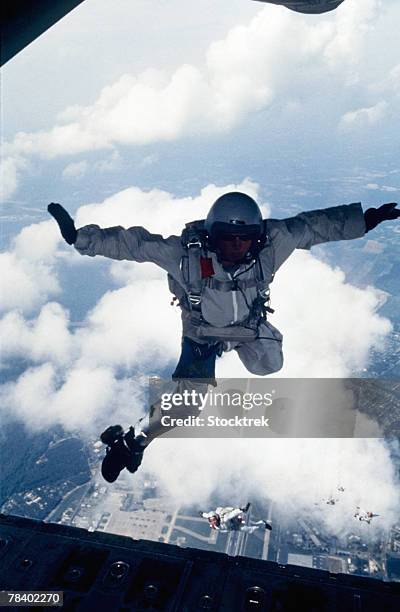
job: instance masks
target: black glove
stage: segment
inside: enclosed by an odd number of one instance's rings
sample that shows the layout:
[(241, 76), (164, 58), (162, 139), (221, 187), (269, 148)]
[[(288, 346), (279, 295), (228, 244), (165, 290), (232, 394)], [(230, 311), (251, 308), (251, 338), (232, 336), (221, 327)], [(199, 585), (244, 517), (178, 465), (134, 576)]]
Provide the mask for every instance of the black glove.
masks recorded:
[(400, 217), (400, 210), (396, 210), (397, 203), (388, 203), (381, 206), (377, 209), (373, 208), (368, 209), (364, 214), (364, 216), (366, 227), (366, 233), (373, 229), (380, 223), (383, 221), (396, 219)]
[(62, 236), (67, 243), (71, 245), (75, 243), (77, 236), (77, 231), (74, 224), (74, 221), (68, 213), (60, 204), (56, 203), (52, 203), (48, 205), (47, 210), (54, 218), (58, 224)]

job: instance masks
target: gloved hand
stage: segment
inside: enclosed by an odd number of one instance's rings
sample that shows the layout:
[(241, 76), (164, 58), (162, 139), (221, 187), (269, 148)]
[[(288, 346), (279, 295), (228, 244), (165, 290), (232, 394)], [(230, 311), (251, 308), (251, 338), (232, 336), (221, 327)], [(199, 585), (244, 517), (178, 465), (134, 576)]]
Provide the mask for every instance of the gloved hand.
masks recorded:
[(77, 236), (77, 231), (75, 227), (74, 221), (69, 214), (60, 204), (56, 203), (50, 203), (47, 208), (48, 212), (52, 215), (58, 224), (62, 236), (67, 243), (71, 245), (75, 243)]
[(397, 203), (388, 203), (381, 206), (377, 209), (373, 208), (368, 209), (364, 214), (365, 221), (366, 227), (366, 233), (376, 227), (380, 223), (385, 220), (392, 220), (400, 217), (400, 210), (396, 210)]

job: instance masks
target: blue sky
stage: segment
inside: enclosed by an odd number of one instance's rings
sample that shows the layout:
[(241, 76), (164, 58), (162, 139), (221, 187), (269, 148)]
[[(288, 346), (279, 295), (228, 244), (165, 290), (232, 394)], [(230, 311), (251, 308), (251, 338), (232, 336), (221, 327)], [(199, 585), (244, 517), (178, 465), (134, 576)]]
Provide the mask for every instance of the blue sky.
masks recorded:
[[(304, 16), (280, 7), (243, 0), (187, 3), (181, 2), (142, 2), (87, 0), (7, 64), (3, 72), (4, 194), (8, 209), (13, 200), (37, 203), (60, 194), (77, 205), (132, 184), (148, 189), (154, 185), (187, 195), (211, 182), (238, 181), (248, 176), (258, 181), (266, 195), (272, 190), (277, 208), (280, 194), (286, 199), (288, 178), (292, 183), (336, 179), (334, 188), (326, 184), (321, 195), (334, 203), (342, 196), (351, 195), (344, 182), (349, 175), (360, 179), (352, 184), (370, 201), (380, 198), (382, 188), (398, 189), (398, 145), (399, 75), (397, 29), (400, 9), (395, 1), (347, 0), (337, 11), (323, 15)], [(310, 201), (293, 191), (288, 196), (303, 207)], [(368, 172), (384, 174), (377, 181), (369, 180)]]
[[(141, 377), (170, 368), (178, 356), (180, 335), (178, 314), (170, 307), (164, 274), (151, 266), (83, 258), (62, 243), (54, 223), (45, 212), (49, 201), (59, 201), (76, 216), (77, 224), (142, 225), (157, 233), (177, 233), (186, 221), (204, 216), (216, 197), (236, 187), (258, 199), (265, 214), (280, 217), (306, 209), (360, 201), (366, 206), (398, 199), (400, 166), (398, 153), (400, 78), (398, 29), (400, 6), (395, 0), (346, 0), (337, 11), (319, 16), (304, 16), (280, 7), (242, 0), (198, 1), (87, 0), (7, 64), (3, 70), (3, 251), (0, 257), (3, 275), (1, 332), (5, 365), (24, 359), (25, 371), (1, 390), (5, 415), (12, 412), (32, 427), (45, 428), (54, 423), (93, 434), (112, 417), (127, 424), (142, 413)], [(392, 324), (377, 312), (385, 296), (373, 287), (360, 289), (348, 283), (343, 273), (309, 253), (298, 253), (285, 265), (273, 285), (274, 323), (285, 333), (285, 376), (345, 376), (368, 364), (371, 348), (382, 349)], [(380, 465), (372, 471), (360, 447), (354, 450), (353, 462), (372, 473), (370, 490), (376, 489), (373, 478), (391, 480), (392, 468), (385, 450), (379, 449)], [(220, 376), (246, 376), (235, 355), (229, 354), (219, 364)], [(148, 462), (155, 469), (167, 455), (167, 444), (155, 445)], [(178, 497), (179, 465), (175, 464), (176, 482), (165, 476), (164, 483)], [(324, 478), (311, 461), (302, 467), (322, 484)], [(299, 312), (293, 296), (308, 295), (308, 308)], [(393, 489), (386, 496), (389, 510), (394, 503)], [(256, 472), (264, 450), (253, 459)], [(276, 487), (281, 500), (289, 491)]]

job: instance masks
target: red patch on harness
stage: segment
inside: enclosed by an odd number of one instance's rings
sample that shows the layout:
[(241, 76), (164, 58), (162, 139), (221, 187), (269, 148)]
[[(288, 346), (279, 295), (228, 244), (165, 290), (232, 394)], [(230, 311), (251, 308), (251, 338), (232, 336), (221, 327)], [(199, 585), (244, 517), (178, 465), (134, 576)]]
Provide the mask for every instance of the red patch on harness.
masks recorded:
[(214, 275), (215, 273), (213, 267), (212, 259), (210, 258), (200, 257), (201, 277), (203, 278), (207, 278)]

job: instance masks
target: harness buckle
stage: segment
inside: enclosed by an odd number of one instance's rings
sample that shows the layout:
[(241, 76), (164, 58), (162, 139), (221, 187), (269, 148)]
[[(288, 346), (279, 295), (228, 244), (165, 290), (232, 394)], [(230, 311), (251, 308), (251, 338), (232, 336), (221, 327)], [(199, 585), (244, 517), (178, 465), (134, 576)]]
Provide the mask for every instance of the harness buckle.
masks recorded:
[(270, 289), (271, 288), (267, 287), (263, 289), (260, 289), (258, 292), (260, 297), (266, 301), (269, 301), (270, 299)]
[(190, 293), (188, 295), (188, 299), (191, 305), (195, 306), (199, 306), (201, 302), (201, 296), (196, 294)]
[(276, 311), (270, 307), (271, 296), (270, 298), (270, 289), (269, 287), (262, 289), (258, 290), (260, 300), (261, 299), (262, 303), (260, 304), (261, 308), (261, 317), (265, 319), (266, 319), (266, 314), (267, 312), (271, 314), (272, 314)]
[(202, 244), (200, 240), (193, 239), (192, 241), (188, 241), (186, 245), (188, 249), (189, 248), (193, 247), (197, 247), (201, 248), (202, 246)]

